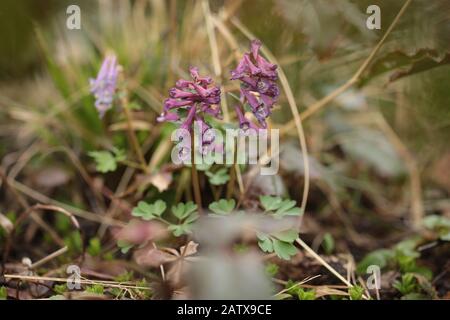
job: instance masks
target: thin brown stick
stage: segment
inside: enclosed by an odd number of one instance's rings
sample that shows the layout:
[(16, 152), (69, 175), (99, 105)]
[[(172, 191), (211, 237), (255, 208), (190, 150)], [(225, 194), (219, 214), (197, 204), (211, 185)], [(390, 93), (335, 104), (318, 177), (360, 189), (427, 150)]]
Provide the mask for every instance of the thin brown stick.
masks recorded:
[[(274, 295), (273, 297), (275, 297), (284, 293), (297, 287), (301, 287), (304, 284), (312, 280), (321, 276), (322, 275), (314, 275), (316, 276), (307, 277), (303, 280), (294, 284), (293, 285), (282, 290), (275, 294)], [(281, 284), (286, 285), (287, 282), (277, 279), (272, 279), (275, 281), (273, 282), (278, 282)]]
[[(98, 280), (80, 279), (80, 284), (90, 284), (88, 285), (96, 284), (100, 284), (106, 287), (125, 288), (144, 290), (151, 290), (151, 288), (147, 287), (138, 286), (134, 286), (120, 283), (121, 282), (104, 281)], [(9, 274), (5, 274), (4, 277), (6, 279), (17, 279), (25, 281), (49, 281), (67, 283), (67, 278), (48, 277), (38, 276), (14, 275)]]
[(65, 253), (68, 251), (68, 247), (66, 246), (65, 246), (50, 254), (45, 257), (34, 263), (30, 266), (30, 269), (35, 269), (40, 266)]
[(17, 181), (8, 179), (9, 184), (22, 193), (35, 200), (43, 203), (52, 204), (63, 208), (71, 211), (75, 215), (84, 219), (101, 223), (107, 224), (111, 226), (117, 226), (122, 227), (126, 225), (121, 221), (98, 215), (93, 213), (61, 202), (50, 198), (43, 194), (36, 191), (21, 183)]
[[(302, 240), (299, 238), (297, 238), (296, 241), (299, 245), (313, 257), (318, 261), (327, 269), (340, 280), (350, 288), (354, 286), (352, 284), (340, 274), (330, 265), (321, 257), (313, 250)], [(367, 300), (368, 299), (370, 299), (365, 295), (363, 295), (363, 298)]]
[[(81, 232), (80, 226), (78, 221), (73, 214), (63, 208), (58, 207), (53, 205), (35, 204), (23, 212), (17, 219), (14, 224), (13, 228), (9, 234), (6, 240), (4, 249), (2, 257), (2, 263), (5, 263), (8, 259), (14, 237), (18, 226), (28, 217), (32, 215), (34, 211), (39, 210), (47, 210), (61, 213), (68, 217), (73, 225)], [(2, 268), (4, 271), (4, 266)]]
[[(39, 216), (35, 212), (31, 212), (30, 216), (33, 221), (40, 227), (49, 234), (49, 235), (58, 245), (63, 246), (64, 244), (63, 240), (52, 227)], [(11, 185), (9, 181), (10, 179), (4, 174), (2, 169), (0, 167), (0, 176), (6, 188), (11, 191), (12, 194), (15, 198), (18, 203), (22, 206), (24, 210), (29, 210), (30, 207), (28, 203), (16, 189)]]

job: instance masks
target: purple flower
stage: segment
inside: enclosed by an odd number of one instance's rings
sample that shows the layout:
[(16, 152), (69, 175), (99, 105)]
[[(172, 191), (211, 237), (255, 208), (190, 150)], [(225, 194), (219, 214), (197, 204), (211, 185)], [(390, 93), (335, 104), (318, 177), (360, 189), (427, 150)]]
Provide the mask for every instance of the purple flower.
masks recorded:
[(95, 102), (95, 106), (101, 118), (104, 116), (105, 112), (111, 108), (115, 92), (116, 92), (117, 82), (118, 77), (120, 68), (117, 63), (117, 59), (115, 55), (108, 55), (104, 60), (102, 64), (99, 72), (96, 79), (90, 79), (90, 90), (93, 94), (96, 100)]
[(211, 152), (216, 148), (215, 138), (215, 134), (214, 131), (203, 119), (200, 118), (195, 121), (196, 126), (198, 126), (198, 130), (200, 135), (200, 144), (199, 148), (201, 153), (204, 155), (206, 155)]
[[(216, 148), (214, 132), (204, 119), (205, 114), (221, 119), (221, 111), (219, 105), (221, 98), (221, 92), (220, 88), (214, 85), (211, 77), (203, 77), (199, 75), (198, 67), (191, 67), (189, 69), (192, 80), (187, 80), (181, 79), (177, 81), (175, 86), (169, 90), (169, 98), (164, 101), (163, 113), (156, 120), (160, 122), (167, 121), (172, 122), (176, 122), (183, 118), (181, 122), (180, 129), (185, 129), (193, 133), (194, 121), (197, 127), (197, 131), (200, 136), (200, 143), (199, 147), (200, 151), (203, 155)], [(188, 156), (191, 151), (189, 147), (183, 147), (180, 151), (179, 157), (183, 159)]]
[(187, 111), (187, 115), (182, 122), (181, 127), (191, 131), (194, 119), (204, 122), (203, 115), (208, 114), (218, 119), (222, 118), (219, 106), (221, 92), (219, 87), (213, 86), (211, 77), (201, 77), (197, 67), (192, 67), (189, 69), (192, 80), (187, 80), (181, 79), (177, 81), (175, 86), (169, 90), (169, 98), (164, 101), (164, 106), (162, 114), (156, 120), (160, 122), (167, 121), (173, 122), (178, 121), (181, 117), (180, 111), (183, 110)]
[(257, 130), (257, 132), (260, 128), (248, 119), (245, 116), (243, 111), (240, 106), (235, 105), (237, 106), (234, 107), (238, 118), (239, 123), (239, 127), (244, 130), (251, 129)]
[[(240, 89), (241, 99), (243, 103), (247, 102), (250, 106), (253, 113), (260, 124), (263, 128), (267, 128), (266, 119), (271, 113), (271, 111), (279, 95), (279, 89), (276, 83), (278, 77), (277, 70), (277, 65), (270, 63), (258, 53), (261, 46), (260, 40), (253, 40), (251, 43), (251, 51), (245, 54), (235, 70), (231, 71), (231, 80), (241, 80), (241, 85)], [(242, 111), (239, 110), (243, 117)]]

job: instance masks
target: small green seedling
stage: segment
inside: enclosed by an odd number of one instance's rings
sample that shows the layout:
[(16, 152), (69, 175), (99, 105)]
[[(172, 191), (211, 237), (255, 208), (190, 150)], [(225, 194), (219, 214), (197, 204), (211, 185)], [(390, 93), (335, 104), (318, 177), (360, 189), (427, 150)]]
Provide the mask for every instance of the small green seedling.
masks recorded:
[(400, 281), (396, 280), (393, 285), (393, 287), (399, 291), (402, 295), (407, 295), (417, 290), (417, 282), (415, 276), (411, 273), (407, 273), (403, 275)]
[(350, 300), (361, 300), (365, 289), (358, 285), (356, 285), (354, 286), (349, 288), (348, 292), (350, 297)]

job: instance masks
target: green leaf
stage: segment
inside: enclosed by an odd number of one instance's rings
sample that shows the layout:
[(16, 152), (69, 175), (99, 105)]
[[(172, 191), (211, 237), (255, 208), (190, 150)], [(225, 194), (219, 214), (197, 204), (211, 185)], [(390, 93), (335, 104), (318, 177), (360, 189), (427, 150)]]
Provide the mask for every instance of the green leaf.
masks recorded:
[(393, 260), (395, 256), (395, 252), (393, 250), (385, 249), (380, 249), (372, 252), (365, 256), (363, 260), (357, 265), (357, 270), (356, 268), (357, 273), (361, 274), (365, 274), (367, 269), (370, 265), (376, 265), (381, 269), (387, 266), (389, 262)]
[(402, 241), (398, 243), (395, 247), (396, 255), (399, 256), (407, 256), (413, 258), (417, 258), (421, 255), (420, 254), (416, 249), (417, 246), (421, 238), (417, 237), (413, 237)]
[(73, 231), (70, 233), (64, 238), (64, 242), (67, 247), (68, 247), (69, 251), (74, 252), (81, 252), (83, 244), (82, 245), (82, 241), (80, 233), (77, 231)]
[(85, 291), (86, 292), (96, 294), (102, 295), (104, 292), (104, 287), (102, 285), (98, 284), (93, 284), (95, 285), (89, 286), (87, 287)]
[(62, 295), (66, 292), (68, 288), (67, 289), (67, 284), (63, 283), (64, 284), (58, 284), (53, 287), (53, 289), (58, 295)]
[(296, 203), (295, 201), (291, 200), (283, 200), (280, 206), (275, 213), (276, 218), (277, 217), (290, 216), (297, 216), (301, 214), (302, 212), (300, 208), (296, 207), (294, 207)]
[(165, 211), (167, 207), (165, 202), (162, 200), (157, 200), (154, 204), (154, 214), (157, 216), (161, 216), (164, 211)]
[(182, 217), (184, 213), (184, 207), (185, 207), (184, 203), (180, 203), (177, 205), (172, 206), (171, 210), (174, 216), (178, 218), (178, 219), (182, 219)]
[(186, 234), (190, 234), (192, 231), (193, 224), (189, 223), (186, 223), (178, 225), (172, 224), (168, 226), (168, 230), (172, 232), (174, 236), (179, 237)]
[(186, 203), (180, 203), (177, 205), (172, 206), (171, 210), (173, 215), (178, 218), (181, 223), (169, 225), (168, 229), (172, 232), (174, 236), (178, 237), (186, 234), (190, 234), (192, 232), (193, 222), (198, 219), (197, 205), (190, 201)]
[(443, 241), (450, 241), (450, 231), (440, 236), (440, 239)]
[(432, 230), (436, 231), (439, 235), (439, 239), (443, 240), (444, 241), (450, 241), (450, 219), (447, 218), (443, 216), (435, 215), (429, 215), (424, 218), (423, 221), (424, 226), (429, 229)]
[(323, 248), (326, 254), (330, 255), (334, 250), (335, 245), (334, 240), (331, 234), (330, 233), (326, 233), (323, 238), (322, 245)]
[(288, 280), (285, 285), (286, 293), (291, 294), (289, 295), (294, 296), (298, 295), (299, 285), (300, 285), (299, 283), (292, 280), (293, 279), (288, 279)]
[(402, 295), (406, 295), (413, 292), (417, 289), (417, 283), (414, 274), (410, 273), (407, 273), (403, 275), (400, 281), (398, 281), (398, 280), (394, 282), (393, 287), (399, 291)]
[(88, 248), (87, 249), (88, 253), (92, 256), (97, 256), (100, 254), (101, 250), (101, 243), (99, 239), (100, 238), (95, 237), (90, 239)]
[(191, 201), (190, 201), (185, 204), (186, 203), (180, 203), (177, 205), (172, 206), (171, 210), (172, 210), (173, 215), (179, 219), (182, 220), (191, 215), (197, 210), (197, 206)]
[(273, 248), (278, 257), (282, 258), (280, 259), (288, 260), (297, 253), (297, 249), (293, 244), (285, 242), (275, 239), (273, 239)]
[(261, 204), (266, 211), (275, 211), (274, 215), (279, 218), (285, 216), (297, 216), (301, 214), (301, 208), (295, 207), (296, 203), (295, 201), (287, 199), (284, 200), (279, 197), (273, 196), (260, 196), (260, 200)]
[(0, 286), (0, 300), (6, 300), (7, 298), (7, 288), (4, 286)]
[(132, 215), (136, 217), (140, 217), (145, 220), (149, 220), (153, 219), (162, 215), (162, 214), (166, 209), (166, 203), (162, 200), (158, 200), (153, 204), (149, 204), (143, 201), (140, 201), (137, 206), (132, 211)]
[(222, 185), (229, 181), (230, 176), (229, 176), (227, 168), (222, 168), (218, 170), (218, 171), (214, 173), (210, 171), (206, 171), (206, 175), (208, 176), (209, 180), (209, 182), (213, 185)]
[(286, 199), (288, 200), (283, 200), (280, 205), (276, 212), (276, 214), (281, 214), (289, 210), (295, 206), (296, 204), (297, 203), (293, 200), (292, 200)]
[(118, 162), (126, 160), (126, 154), (125, 150), (116, 148), (114, 146), (113, 150), (114, 156), (117, 162)]
[(297, 295), (300, 301), (301, 300), (315, 300), (316, 297), (315, 290), (313, 289), (310, 290), (301, 288), (299, 287), (297, 291)]
[(265, 270), (266, 274), (270, 276), (270, 277), (274, 277), (279, 271), (279, 266), (273, 263), (268, 263), (265, 268)]
[[(390, 42), (384, 47), (373, 61), (362, 79), (363, 83), (376, 76), (388, 72), (392, 72), (388, 80), (393, 81), (406, 76), (414, 75), (420, 72), (429, 71), (434, 68), (442, 67), (444, 65), (450, 63), (450, 43), (448, 40), (448, 26), (450, 21), (449, 14), (450, 6), (448, 1), (441, 1), (413, 1), (405, 14), (402, 18), (403, 22), (396, 27), (396, 31), (392, 33)], [(391, 5), (396, 6), (394, 1), (383, 3), (382, 12), (389, 12)]]
[(266, 235), (261, 234), (257, 234), (258, 240), (259, 238), (258, 245), (264, 253), (265, 252), (270, 253), (274, 251), (274, 249), (272, 239), (271, 239)]
[(282, 203), (282, 199), (279, 197), (269, 196), (263, 195), (259, 198), (261, 204), (266, 211), (272, 211), (276, 210), (280, 207)]
[(430, 229), (443, 228), (450, 228), (450, 219), (446, 218), (447, 217), (436, 215), (427, 215), (423, 220), (423, 224), (424, 224), (426, 228)]
[(294, 242), (298, 237), (298, 233), (296, 230), (292, 229), (288, 230), (280, 232), (273, 234), (272, 235), (279, 240), (290, 243)]
[(116, 170), (117, 168), (117, 163), (116, 159), (113, 154), (108, 151), (92, 151), (88, 153), (88, 155), (93, 158), (96, 163), (96, 167), (97, 171), (102, 172), (100, 173), (112, 172)]
[(132, 281), (134, 274), (134, 272), (132, 271), (124, 271), (124, 272), (114, 277), (114, 281), (119, 282), (128, 282)]
[(224, 215), (228, 214), (234, 210), (236, 204), (234, 199), (227, 200), (225, 199), (220, 199), (220, 200), (216, 202), (212, 202), (209, 206), (210, 210), (217, 214)]
[(120, 248), (122, 253), (125, 254), (133, 247), (133, 245), (128, 243), (127, 242), (122, 240), (118, 240), (117, 242), (117, 246)]
[(193, 222), (199, 218), (199, 216), (197, 212), (193, 212), (195, 213), (191, 213), (185, 221), (184, 219), (184, 223), (188, 223), (188, 224)]
[(140, 217), (146, 220), (154, 219), (152, 211), (153, 213), (152, 205), (149, 204), (143, 201), (140, 201), (137, 206), (132, 211), (132, 215), (136, 217)]

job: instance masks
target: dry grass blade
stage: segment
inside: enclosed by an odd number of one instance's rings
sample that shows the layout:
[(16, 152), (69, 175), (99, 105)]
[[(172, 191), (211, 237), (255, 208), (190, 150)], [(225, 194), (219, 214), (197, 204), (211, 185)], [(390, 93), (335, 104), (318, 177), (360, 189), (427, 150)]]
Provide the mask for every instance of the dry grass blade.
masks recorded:
[[(209, 4), (209, 0), (202, 0), (202, 7), (205, 19), (207, 32), (211, 50), (212, 55), (212, 59), (214, 70), (216, 77), (221, 78), (222, 76), (222, 70), (220, 60), (219, 51), (216, 38), (214, 27), (212, 20), (212, 16)], [(224, 120), (229, 123), (230, 120), (226, 97), (221, 100), (222, 111), (224, 115)], [(223, 88), (221, 85), (221, 89), (223, 93)]]
[(35, 269), (39, 267), (57, 257), (67, 252), (69, 247), (65, 246), (61, 248), (45, 257), (34, 263), (30, 266), (30, 269)]
[[(346, 284), (348, 288), (354, 287), (353, 286), (353, 284), (352, 284), (340, 274), (330, 265), (304, 242), (304, 241), (299, 238), (296, 241), (300, 246), (319, 262), (334, 275), (345, 284)], [(363, 298), (367, 300), (370, 299), (365, 295), (363, 295)]]
[[(80, 284), (93, 285), (99, 284), (106, 287), (117, 288), (139, 289), (140, 290), (151, 290), (151, 288), (147, 287), (132, 285), (126, 283), (114, 281), (91, 280), (87, 279), (80, 279)], [(50, 277), (40, 276), (33, 276), (19, 275), (5, 274), (4, 277), (6, 279), (18, 279), (24, 281), (49, 281), (65, 283), (69, 280), (65, 278)]]

